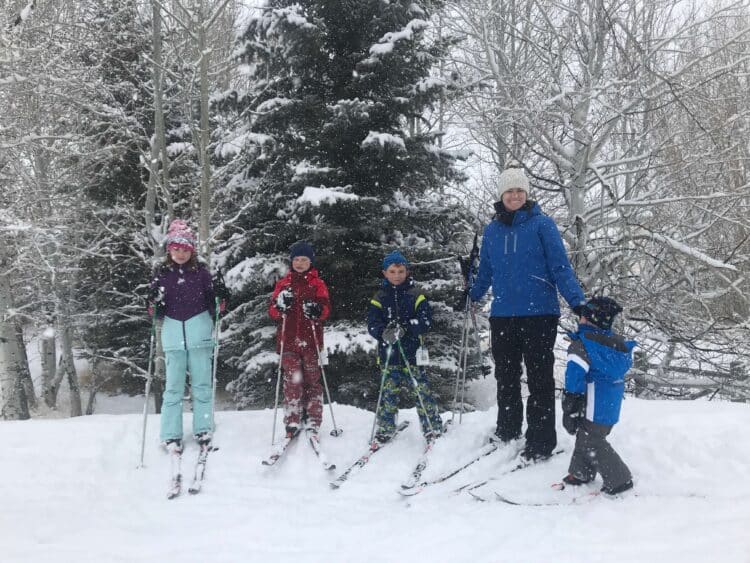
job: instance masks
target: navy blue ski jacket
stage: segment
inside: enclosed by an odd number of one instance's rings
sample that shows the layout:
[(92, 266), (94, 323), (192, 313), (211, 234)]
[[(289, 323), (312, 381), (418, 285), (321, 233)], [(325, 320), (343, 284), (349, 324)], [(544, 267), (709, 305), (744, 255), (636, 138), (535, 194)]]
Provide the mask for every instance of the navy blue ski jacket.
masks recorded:
[[(411, 365), (415, 367), (416, 359), (416, 351), (420, 344), (420, 337), (431, 328), (432, 316), (431, 308), (426, 297), (418, 288), (412, 278), (408, 277), (401, 285), (394, 286), (384, 278), (382, 287), (371, 300), (368, 309), (368, 332), (378, 340), (379, 362), (384, 366), (387, 358), (387, 345), (382, 339), (383, 331), (393, 320), (404, 328), (405, 334), (400, 341), (406, 357)], [(399, 366), (404, 365), (398, 346), (393, 346), (388, 366)]]
[(558, 230), (553, 220), (542, 213), (537, 203), (529, 202), (530, 206), (515, 211), (511, 225), (507, 225), (496, 219), (485, 228), (481, 247), (479, 268), (476, 280), (470, 292), (472, 301), (479, 301), (492, 284), (493, 296), (490, 315), (494, 317), (519, 317), (553, 315), (559, 316), (558, 290), (572, 308), (585, 302), (585, 297), (569, 261)]
[(632, 365), (632, 350), (637, 345), (635, 341), (627, 341), (621, 336), (610, 331), (587, 325), (580, 325), (578, 331), (569, 335), (572, 341), (568, 349), (567, 364), (565, 378), (565, 390), (570, 393), (586, 394), (586, 418), (595, 423), (605, 425), (614, 425), (619, 419), (624, 390), (625, 376)]

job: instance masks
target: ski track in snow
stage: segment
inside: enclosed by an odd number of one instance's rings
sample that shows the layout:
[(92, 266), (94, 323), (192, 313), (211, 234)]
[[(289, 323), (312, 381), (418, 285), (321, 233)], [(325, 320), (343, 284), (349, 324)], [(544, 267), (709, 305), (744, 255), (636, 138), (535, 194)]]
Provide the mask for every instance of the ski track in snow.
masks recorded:
[[(401, 412), (401, 418), (413, 421), (410, 427), (337, 491), (327, 484), (367, 449), (373, 414), (344, 405), (333, 405), (343, 436), (332, 438), (327, 417), (321, 432), (321, 449), (338, 470), (326, 473), (305, 441), (299, 439), (276, 467), (265, 467), (260, 463), (270, 452), (272, 411), (217, 411), (216, 451), (209, 456), (203, 490), (197, 495), (184, 494), (169, 502), (165, 497), (169, 481), (169, 458), (158, 446), (158, 416), (149, 418), (145, 468), (138, 468), (142, 416), (133, 414), (99, 415), (69, 419), (0, 422), (0, 439), (5, 447), (0, 466), (0, 560), (5, 563), (159, 562), (206, 563), (241, 561), (292, 562), (376, 562), (565, 563), (569, 562), (750, 563), (750, 448), (744, 431), (750, 426), (749, 405), (725, 403), (626, 400), (621, 421), (609, 437), (635, 475), (637, 497), (566, 506), (512, 506), (499, 502), (480, 502), (452, 490), (465, 483), (498, 474), (513, 461), (500, 450), (451, 479), (405, 500), (397, 492), (421, 456), (423, 445), (414, 409)], [(503, 477), (478, 490), (489, 498), (494, 490), (527, 502), (543, 502), (557, 495), (549, 486), (565, 474), (574, 441), (559, 427), (557, 440), (567, 452), (545, 463)], [(432, 479), (471, 458), (494, 428), (496, 410), (464, 414), (463, 422), (435, 444), (423, 479)], [(187, 439), (182, 471), (188, 489), (198, 451), (197, 444)], [(185, 429), (189, 431), (191, 419), (186, 413)]]

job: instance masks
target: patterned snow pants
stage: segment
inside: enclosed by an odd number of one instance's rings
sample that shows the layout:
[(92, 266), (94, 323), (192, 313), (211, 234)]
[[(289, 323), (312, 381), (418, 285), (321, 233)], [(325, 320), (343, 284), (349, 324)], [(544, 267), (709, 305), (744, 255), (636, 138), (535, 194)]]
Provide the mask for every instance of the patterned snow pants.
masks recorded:
[(283, 377), (284, 413), (284, 423), (286, 427), (299, 427), (302, 421), (303, 413), (307, 414), (307, 425), (316, 429), (322, 424), (323, 397), (321, 381), (321, 372), (318, 363), (318, 355), (313, 345), (303, 345), (303, 343), (286, 347), (281, 360)]
[[(431, 432), (430, 424), (435, 434), (439, 435), (442, 431), (442, 424), (436, 400), (430, 389), (426, 373), (418, 367), (412, 367), (412, 372), (417, 382), (417, 390), (422, 399), (421, 403), (415, 392), (414, 387), (406, 367), (396, 366), (389, 368), (384, 380), (380, 408), (377, 420), (377, 434), (392, 434), (396, 428), (395, 416), (398, 411), (399, 397), (402, 385), (407, 385), (416, 403), (417, 410), (423, 434), (426, 435)], [(424, 402), (424, 409), (421, 407)]]

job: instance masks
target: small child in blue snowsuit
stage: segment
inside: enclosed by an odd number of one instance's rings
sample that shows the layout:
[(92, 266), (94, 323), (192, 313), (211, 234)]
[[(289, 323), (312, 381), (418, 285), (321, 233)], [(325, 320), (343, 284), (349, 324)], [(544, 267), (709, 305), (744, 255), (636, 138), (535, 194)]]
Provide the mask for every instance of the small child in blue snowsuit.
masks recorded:
[(393, 251), (385, 257), (382, 266), (384, 278), (381, 290), (371, 299), (368, 310), (368, 332), (378, 340), (378, 362), (382, 370), (382, 393), (379, 411), (376, 415), (377, 421), (376, 440), (381, 443), (388, 441), (395, 431), (400, 389), (404, 383), (415, 391), (418, 416), (425, 437), (429, 442), (441, 435), (443, 428), (436, 401), (430, 389), (427, 376), (423, 369), (417, 366), (416, 354), (422, 343), (420, 338), (431, 328), (432, 314), (428, 300), (418, 288), (409, 273), (409, 262), (399, 251)]
[(633, 485), (632, 476), (628, 468), (606, 439), (619, 418), (624, 391), (625, 376), (632, 364), (632, 351), (636, 344), (611, 331), (614, 317), (623, 310), (613, 299), (606, 297), (595, 297), (588, 301), (581, 310), (578, 331), (569, 335), (572, 341), (568, 349), (565, 388), (562, 399), (563, 425), (567, 432), (577, 437), (569, 468), (569, 473), (562, 481), (567, 485), (581, 485), (593, 481), (598, 471), (603, 479), (602, 493), (613, 495), (631, 489)]

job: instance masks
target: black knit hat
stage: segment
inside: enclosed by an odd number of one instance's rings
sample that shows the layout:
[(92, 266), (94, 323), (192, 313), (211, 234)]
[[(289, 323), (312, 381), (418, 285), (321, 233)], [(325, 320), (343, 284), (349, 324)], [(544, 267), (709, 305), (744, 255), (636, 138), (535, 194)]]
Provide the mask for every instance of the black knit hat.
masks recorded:
[(618, 303), (611, 298), (607, 297), (594, 297), (585, 304), (580, 316), (584, 317), (597, 327), (608, 330), (611, 329), (614, 319), (623, 309)]
[(292, 260), (296, 257), (300, 256), (304, 256), (310, 259), (314, 264), (315, 260), (315, 254), (312, 245), (304, 241), (298, 241), (291, 245), (290, 250), (290, 260)]

